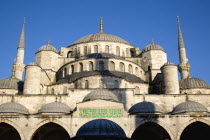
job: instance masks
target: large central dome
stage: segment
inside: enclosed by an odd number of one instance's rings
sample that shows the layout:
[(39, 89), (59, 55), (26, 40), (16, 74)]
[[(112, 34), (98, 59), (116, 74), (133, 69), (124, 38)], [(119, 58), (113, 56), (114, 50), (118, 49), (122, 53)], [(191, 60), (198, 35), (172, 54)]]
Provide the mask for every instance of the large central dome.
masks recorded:
[(108, 34), (101, 32), (93, 34), (91, 34), (86, 36), (79, 39), (75, 42), (71, 45), (73, 45), (83, 43), (85, 43), (97, 41), (102, 41), (115, 42), (129, 44), (130, 46), (130, 43), (129, 43), (123, 39), (117, 36), (110, 34)]

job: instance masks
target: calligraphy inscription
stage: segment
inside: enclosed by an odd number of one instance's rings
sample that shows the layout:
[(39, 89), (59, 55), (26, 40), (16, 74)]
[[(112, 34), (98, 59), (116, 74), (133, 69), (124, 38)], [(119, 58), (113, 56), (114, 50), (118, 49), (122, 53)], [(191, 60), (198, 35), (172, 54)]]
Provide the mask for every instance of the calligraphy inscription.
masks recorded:
[(79, 112), (80, 117), (83, 118), (117, 118), (122, 117), (122, 109), (80, 109)]

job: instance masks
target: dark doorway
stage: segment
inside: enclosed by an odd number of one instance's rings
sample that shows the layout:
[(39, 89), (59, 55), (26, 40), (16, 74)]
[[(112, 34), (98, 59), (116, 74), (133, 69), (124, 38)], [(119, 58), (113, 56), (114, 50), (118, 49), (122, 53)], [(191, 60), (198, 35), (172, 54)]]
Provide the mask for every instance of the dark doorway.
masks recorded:
[(185, 128), (181, 135), (181, 136), (180, 140), (205, 140), (210, 139), (210, 126), (204, 123), (200, 122), (195, 122), (191, 124)]
[(146, 122), (148, 123), (144, 123), (144, 124), (139, 126), (134, 132), (132, 136), (132, 139), (135, 140), (171, 140), (171, 139), (169, 135), (166, 130), (159, 125), (155, 123), (151, 122)]
[(33, 140), (66, 140), (70, 138), (70, 137), (64, 128), (57, 124), (53, 123), (48, 123), (44, 125), (39, 128), (35, 133), (32, 139)]
[(20, 136), (18, 132), (15, 128), (8, 124), (4, 123), (0, 123), (0, 140), (21, 140)]

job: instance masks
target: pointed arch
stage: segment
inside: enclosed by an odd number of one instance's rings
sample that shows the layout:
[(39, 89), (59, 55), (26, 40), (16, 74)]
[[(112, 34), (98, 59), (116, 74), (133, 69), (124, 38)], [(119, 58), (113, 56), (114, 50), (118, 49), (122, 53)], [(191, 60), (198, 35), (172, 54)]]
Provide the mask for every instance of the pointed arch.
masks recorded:
[(79, 63), (79, 72), (82, 72), (83, 70), (83, 64), (81, 63)]
[(89, 87), (89, 81), (87, 80), (85, 80), (85, 88), (88, 89)]
[(110, 61), (109, 64), (109, 71), (115, 71), (115, 63), (112, 61)]
[(171, 139), (171, 140), (175, 140), (174, 136), (172, 132), (169, 128), (170, 127), (168, 127), (162, 122), (156, 119), (145, 119), (143, 120), (138, 122), (136, 119), (137, 124), (135, 125), (135, 129), (134, 127), (129, 133), (129, 136), (132, 137), (132, 133), (133, 134), (135, 130), (137, 130), (138, 127), (146, 123), (151, 122), (156, 124), (162, 127), (169, 135)]
[(188, 128), (186, 127), (195, 122), (201, 122), (210, 126), (210, 122), (206, 120), (198, 118), (195, 118), (193, 119), (182, 125), (182, 126), (179, 130), (178, 134), (176, 138), (176, 140), (180, 140), (182, 132), (183, 132), (185, 128)]
[[(25, 137), (23, 133), (19, 127), (17, 126), (19, 125), (17, 125), (11, 121), (10, 121), (6, 119), (2, 119), (2, 121), (0, 118), (0, 126), (2, 124), (6, 124), (10, 126), (12, 126), (10, 127), (15, 129), (13, 130), (16, 130), (18, 134), (19, 135), (21, 140), (24, 140), (25, 138)], [(7, 137), (7, 139), (8, 139), (8, 138)]]
[(123, 72), (125, 72), (125, 66), (123, 62), (120, 62), (119, 67), (120, 67), (120, 71)]
[(91, 61), (88, 62), (89, 71), (93, 71), (93, 62)]
[(98, 46), (96, 44), (94, 47), (94, 53), (98, 53)]
[(128, 72), (131, 74), (133, 74), (133, 68), (131, 64), (129, 64), (128, 67)]
[(99, 61), (99, 71), (103, 71), (104, 69), (104, 62), (103, 61)]
[(107, 44), (105, 47), (105, 53), (109, 53), (109, 46)]
[(88, 53), (87, 46), (84, 46), (84, 55), (88, 55), (86, 54)]
[(36, 125), (33, 126), (36, 126), (32, 128), (28, 136), (27, 140), (34, 140), (32, 138), (38, 129), (46, 124), (51, 123), (52, 123), (56, 124), (60, 126), (67, 132), (70, 137), (73, 137), (73, 134), (67, 124), (66, 126), (65, 124), (61, 122), (56, 119), (47, 119), (42, 121)]

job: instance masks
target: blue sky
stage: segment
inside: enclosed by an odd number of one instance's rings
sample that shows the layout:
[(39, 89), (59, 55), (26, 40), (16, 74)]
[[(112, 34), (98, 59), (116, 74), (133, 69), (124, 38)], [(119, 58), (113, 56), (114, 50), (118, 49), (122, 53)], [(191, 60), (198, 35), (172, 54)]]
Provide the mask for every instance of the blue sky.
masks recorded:
[(178, 65), (177, 29), (177, 21), (176, 16), (180, 16), (181, 22), (181, 26), (187, 50), (187, 55), (191, 68), (191, 76), (203, 79), (210, 84), (210, 66), (209, 62), (210, 58), (210, 47), (209, 43), (210, 39), (210, 0), (35, 0), (0, 0), (0, 43), (1, 47), (0, 64), (0, 79), (11, 76), (11, 72), (13, 61), (16, 55), (17, 46), (23, 21), (23, 17), (27, 17), (26, 30), (26, 40), (25, 65), (35, 60), (35, 54), (40, 46), (47, 44), (47, 40), (51, 40), (51, 44), (59, 50), (60, 47), (65, 47), (71, 44), (78, 39), (86, 35), (99, 32), (99, 19), (102, 15), (104, 24), (104, 32), (107, 33), (116, 35), (124, 39), (142, 50), (146, 46), (151, 43), (152, 38), (155, 38), (155, 43), (161, 45), (168, 54), (168, 60)]

